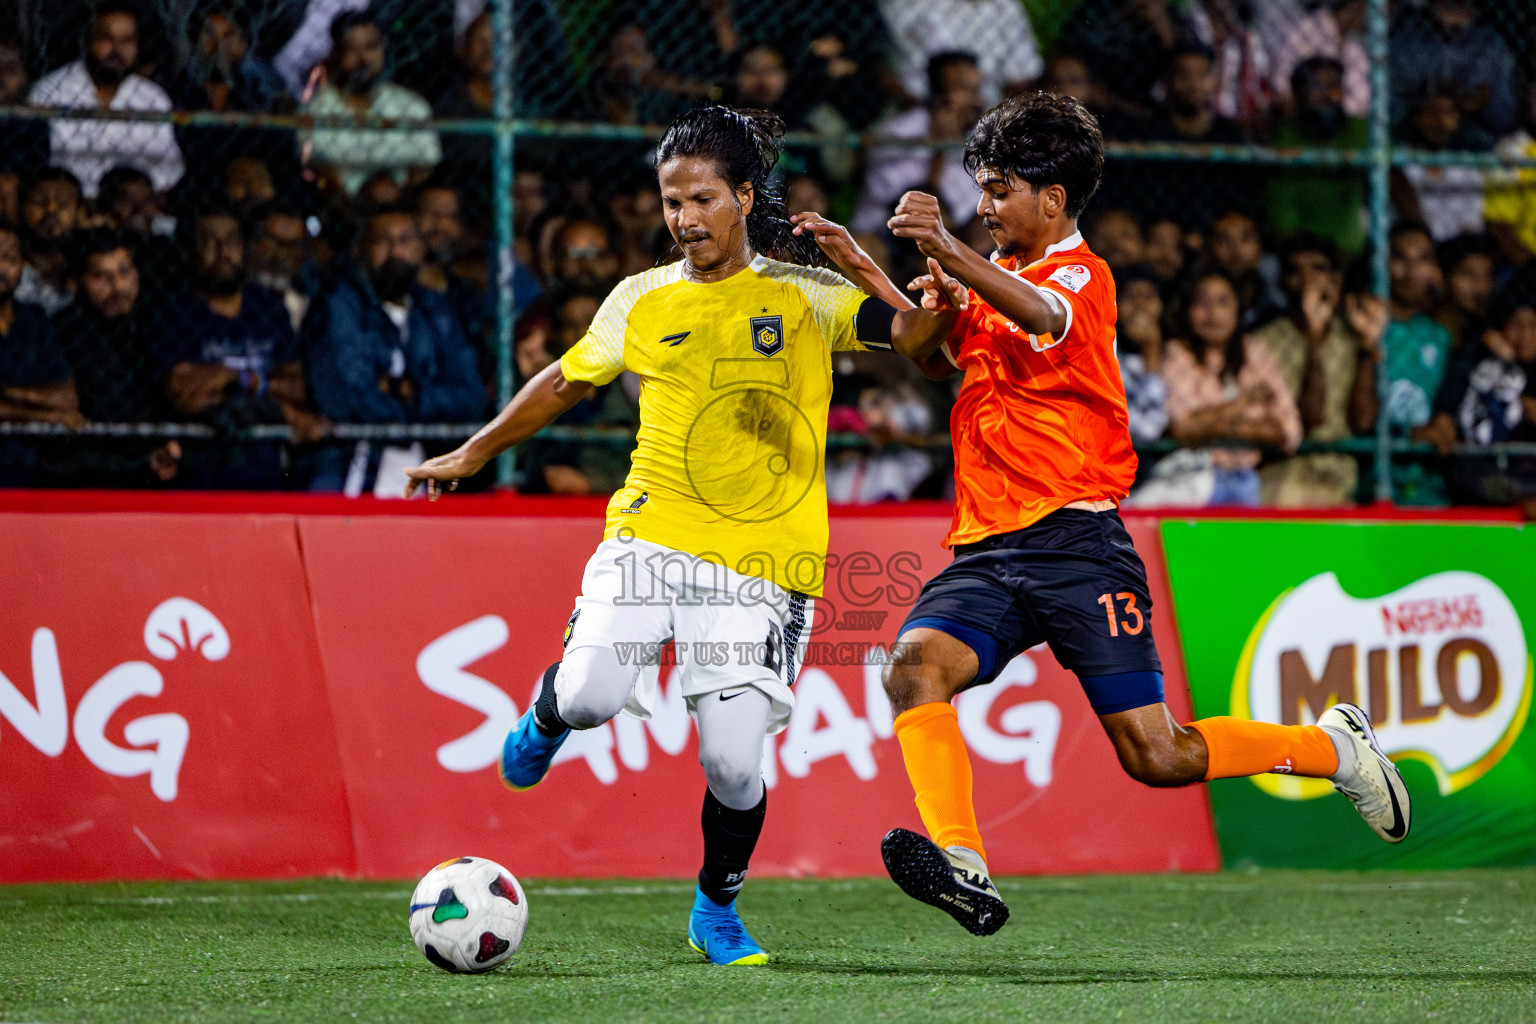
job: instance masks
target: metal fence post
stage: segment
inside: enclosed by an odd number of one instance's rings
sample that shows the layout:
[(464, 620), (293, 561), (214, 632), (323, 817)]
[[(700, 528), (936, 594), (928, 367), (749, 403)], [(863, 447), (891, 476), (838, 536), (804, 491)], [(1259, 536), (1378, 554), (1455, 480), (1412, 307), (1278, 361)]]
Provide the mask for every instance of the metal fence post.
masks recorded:
[[(493, 183), (496, 248), (496, 365), (498, 406), (505, 406), (513, 395), (513, 323), (515, 308), (513, 288), (514, 262), (514, 231), (512, 197), (514, 140), (513, 129), (513, 63), (514, 57), (513, 0), (492, 0), (495, 58), (493, 111), (496, 118)], [(514, 485), (516, 473), (516, 451), (510, 450), (497, 457), (496, 482), (503, 487)]]
[[(1370, 166), (1369, 173), (1370, 216), (1370, 247), (1372, 255), (1372, 290), (1384, 302), (1389, 302), (1388, 245), (1391, 212), (1389, 195), (1391, 166), (1391, 105), (1388, 57), (1388, 0), (1368, 0), (1366, 35), (1371, 68)], [(1392, 444), (1388, 412), (1389, 387), (1384, 336), (1377, 372), (1379, 407), (1376, 428), (1375, 497), (1378, 502), (1390, 502), (1392, 498), (1391, 471)]]

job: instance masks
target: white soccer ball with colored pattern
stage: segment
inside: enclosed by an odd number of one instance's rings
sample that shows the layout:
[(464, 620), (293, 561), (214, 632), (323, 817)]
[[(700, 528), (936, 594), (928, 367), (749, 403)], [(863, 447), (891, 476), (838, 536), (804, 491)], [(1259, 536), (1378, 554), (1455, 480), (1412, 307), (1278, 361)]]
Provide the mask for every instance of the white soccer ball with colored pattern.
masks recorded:
[(413, 941), (431, 963), (451, 973), (482, 973), (498, 967), (516, 953), (524, 937), (528, 916), (526, 897), (516, 877), (494, 861), (476, 857), (460, 857), (437, 865), (421, 879), (411, 897), (409, 924)]

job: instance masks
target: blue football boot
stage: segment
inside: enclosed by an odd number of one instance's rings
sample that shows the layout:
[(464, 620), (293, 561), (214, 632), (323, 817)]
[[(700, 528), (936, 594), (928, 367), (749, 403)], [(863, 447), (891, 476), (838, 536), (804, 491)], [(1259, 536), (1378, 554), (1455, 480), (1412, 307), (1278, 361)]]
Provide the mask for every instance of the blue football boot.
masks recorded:
[(711, 963), (721, 965), (760, 965), (768, 962), (769, 956), (747, 932), (738, 915), (734, 901), (724, 906), (717, 904), (698, 889), (690, 916), (688, 942), (693, 949), (705, 955)]
[(545, 777), (556, 753), (571, 732), (567, 730), (555, 737), (546, 736), (534, 723), (534, 711), (530, 708), (518, 721), (504, 741), (498, 764), (500, 777), (506, 786), (516, 792), (529, 789)]
[[(535, 707), (531, 706), (519, 720), (504, 741), (498, 764), (500, 778), (507, 787), (515, 791), (529, 789), (543, 779), (550, 767), (555, 755), (570, 733), (568, 728), (552, 738), (539, 729), (535, 719)], [(556, 721), (560, 720), (554, 706), (554, 680), (560, 663), (556, 662), (546, 669), (535, 705), (547, 702), (546, 717)]]

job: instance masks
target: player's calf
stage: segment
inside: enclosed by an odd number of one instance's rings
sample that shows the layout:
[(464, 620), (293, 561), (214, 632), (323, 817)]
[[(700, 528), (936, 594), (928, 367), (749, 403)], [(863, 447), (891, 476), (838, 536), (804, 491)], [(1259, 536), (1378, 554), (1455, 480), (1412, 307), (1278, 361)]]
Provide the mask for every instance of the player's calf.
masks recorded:
[(1205, 744), (1199, 732), (1175, 724), (1162, 704), (1153, 707), (1099, 716), (1114, 746), (1121, 766), (1130, 777), (1146, 785), (1160, 788), (1181, 786), (1203, 781), (1207, 763)]

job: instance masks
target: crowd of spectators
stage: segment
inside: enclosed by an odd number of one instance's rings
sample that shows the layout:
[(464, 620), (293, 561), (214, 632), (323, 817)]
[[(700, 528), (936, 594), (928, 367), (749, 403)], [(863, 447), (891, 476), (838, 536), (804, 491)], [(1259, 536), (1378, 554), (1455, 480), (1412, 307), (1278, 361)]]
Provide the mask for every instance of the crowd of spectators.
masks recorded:
[[(1344, 443), (1385, 430), (1438, 451), (1393, 461), (1394, 499), (1408, 503), (1536, 498), (1536, 458), (1476, 456), (1477, 447), (1536, 438), (1536, 171), (1410, 164), (1392, 172), (1389, 302), (1370, 294), (1366, 173), (1346, 164), (1271, 167), (1169, 154), (1160, 144), (1364, 150), (1372, 103), (1363, 0), (820, 0), (643, 0), (621, 3), (520, 0), (514, 12), (514, 111), (519, 117), (655, 127), (701, 101), (767, 108), (819, 143), (790, 148), (775, 175), (791, 206), (841, 218), (896, 280), (912, 275), (915, 254), (883, 228), (899, 194), (914, 187), (939, 195), (954, 231), (982, 251), (989, 247), (959, 151), (980, 113), (1002, 96), (1037, 87), (1078, 96), (1095, 114), (1116, 149), (1082, 229), (1117, 277), (1120, 351), (1134, 438), (1146, 453), (1132, 504), (1333, 506), (1371, 498), (1370, 446)], [(153, 0), (104, 0), (54, 11), (27, 2), (0, 32), (0, 421), (23, 425), (0, 435), (0, 485), (301, 489), (392, 494), (405, 467), (452, 440), (342, 440), (335, 425), (473, 423), (492, 412), (498, 377), (491, 135), (420, 120), (486, 118), (495, 111), (495, 32), (484, 0), (195, 0), (174, 24)], [(580, 337), (613, 284), (672, 255), (642, 139), (520, 138), (514, 181), (512, 382), (531, 378)], [(1392, 133), (1400, 147), (1536, 157), (1536, 80), (1520, 6), (1498, 0), (1422, 0), (1395, 4), (1390, 35)], [(887, 356), (838, 355), (827, 488), (837, 503), (944, 496), (950, 483), (940, 437), (956, 382), (935, 384)], [(625, 446), (565, 434), (525, 446), (518, 465), (524, 490), (584, 493), (612, 490), (626, 471)], [(623, 428), (635, 423), (639, 383), (622, 377), (562, 417), (560, 427)], [(166, 121), (27, 115), (26, 109), (315, 116), (319, 122), (205, 117)], [(26, 434), (27, 424), (201, 424), (200, 433)]]

